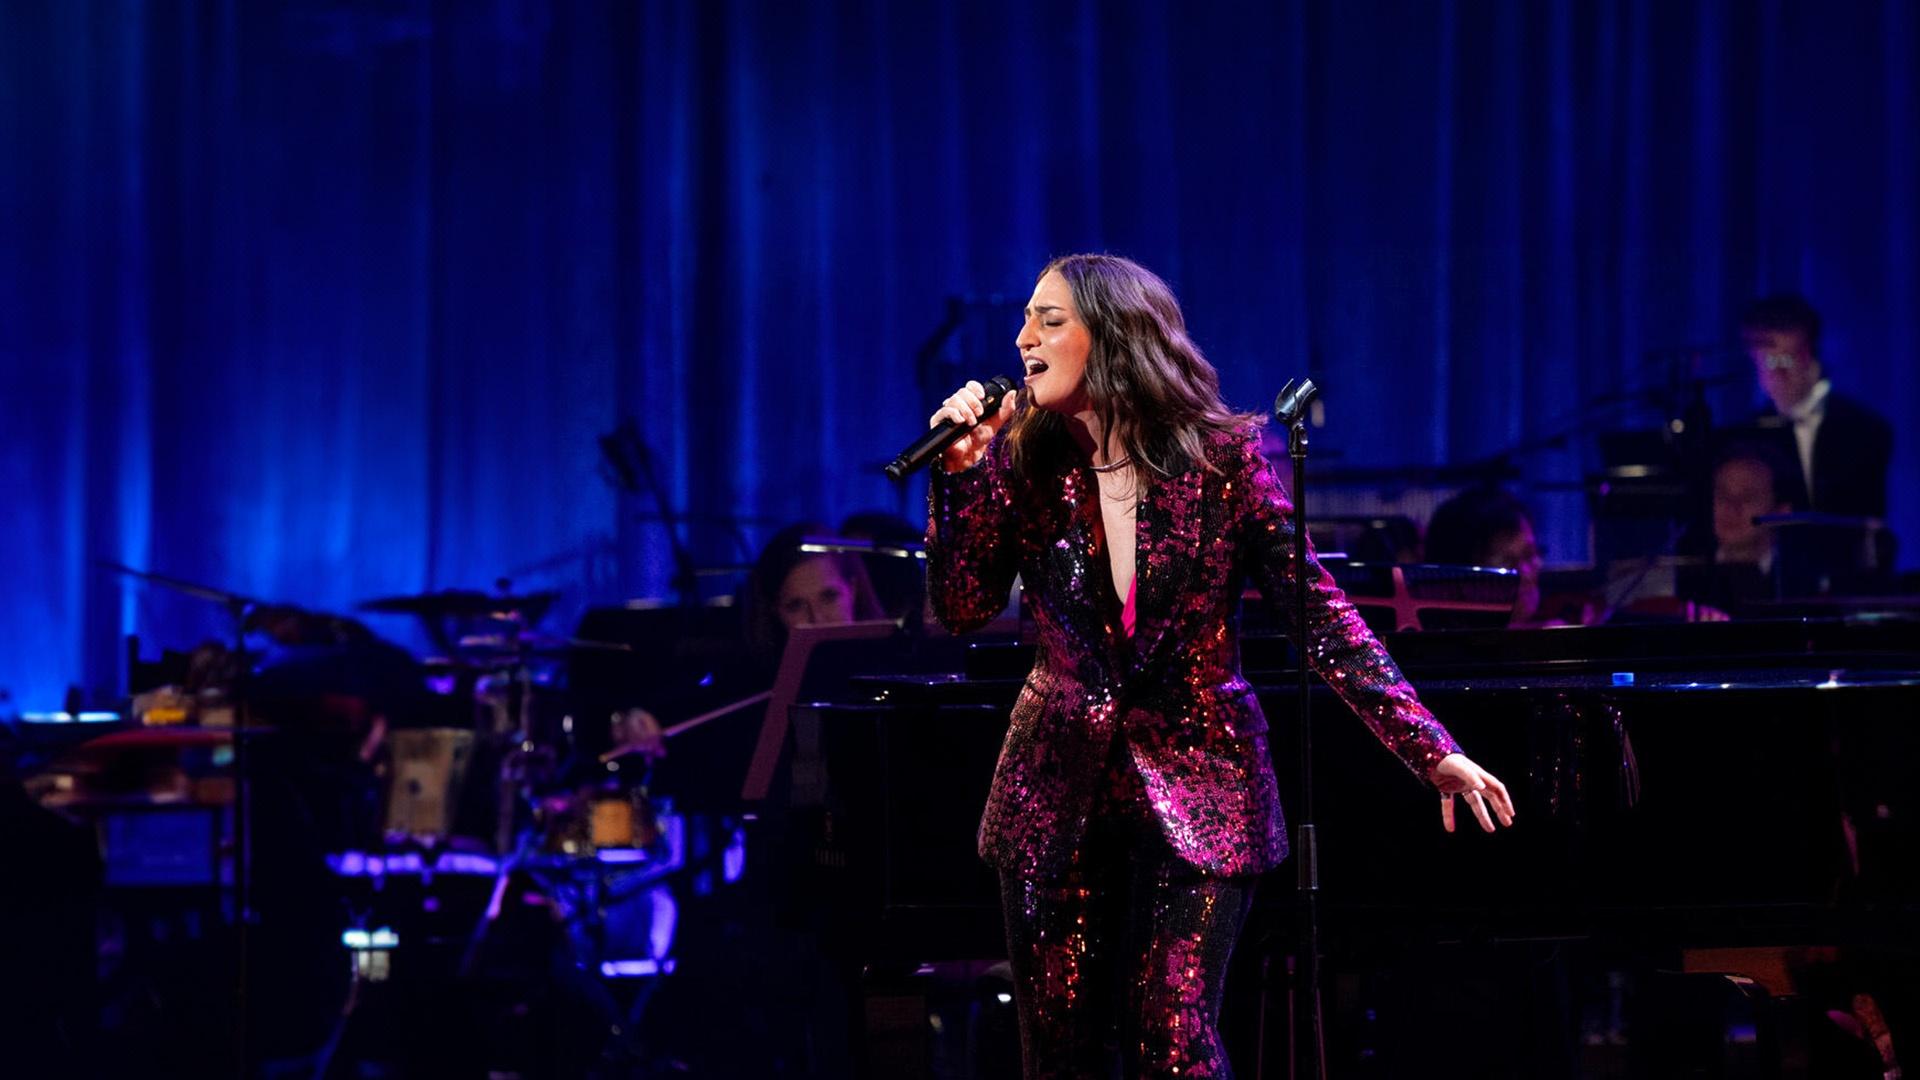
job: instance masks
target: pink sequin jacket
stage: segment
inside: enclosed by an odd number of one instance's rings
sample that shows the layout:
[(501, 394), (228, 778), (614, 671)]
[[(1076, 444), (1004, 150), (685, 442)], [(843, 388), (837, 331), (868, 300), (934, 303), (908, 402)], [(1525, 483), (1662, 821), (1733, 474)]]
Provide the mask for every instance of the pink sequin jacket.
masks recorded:
[[(979, 854), (1001, 870), (1033, 876), (1057, 870), (1078, 846), (1116, 738), (1121, 738), (1157, 821), (1177, 855), (1203, 871), (1224, 876), (1263, 872), (1284, 860), (1288, 847), (1261, 707), (1239, 668), (1236, 604), (1248, 575), (1291, 624), (1293, 577), (1291, 504), (1251, 430), (1212, 437), (1207, 453), (1217, 472), (1198, 467), (1149, 488), (1136, 515), (1137, 632), (1126, 637), (1108, 562), (1098, 543), (1097, 479), (1086, 467), (1073, 467), (1043, 495), (1024, 497), (997, 440), (984, 462), (953, 476), (936, 469), (929, 491), (928, 572), (933, 611), (956, 634), (983, 626), (1001, 612), (1017, 572), (1037, 631), (1037, 659), (1015, 703), (979, 831)], [(1315, 669), (1419, 778), (1457, 745), (1426, 709), (1341, 591), (1309, 551), (1308, 654)]]

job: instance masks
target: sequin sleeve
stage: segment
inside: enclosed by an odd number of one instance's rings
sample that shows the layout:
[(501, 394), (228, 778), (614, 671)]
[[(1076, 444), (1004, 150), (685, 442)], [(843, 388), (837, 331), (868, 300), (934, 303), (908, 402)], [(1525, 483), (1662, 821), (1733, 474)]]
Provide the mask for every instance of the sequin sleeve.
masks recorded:
[(926, 550), (929, 599), (936, 619), (952, 633), (963, 633), (988, 624), (1006, 608), (1017, 566), (1017, 542), (1012, 533), (1013, 513), (1009, 500), (1001, 442), (996, 442), (983, 460), (959, 474), (948, 474), (936, 464), (928, 486), (929, 513)]
[[(1432, 767), (1460, 747), (1422, 704), (1392, 659), (1317, 559), (1309, 542), (1306, 567), (1308, 576), (1306, 652), (1314, 670), (1368, 726), (1424, 783)], [(1228, 472), (1233, 491), (1238, 493), (1238, 519), (1249, 574), (1269, 604), (1275, 607), (1299, 644), (1303, 637), (1293, 625), (1296, 608), (1293, 545), (1296, 528), (1292, 504), (1271, 465), (1259, 452), (1257, 439), (1236, 444)]]

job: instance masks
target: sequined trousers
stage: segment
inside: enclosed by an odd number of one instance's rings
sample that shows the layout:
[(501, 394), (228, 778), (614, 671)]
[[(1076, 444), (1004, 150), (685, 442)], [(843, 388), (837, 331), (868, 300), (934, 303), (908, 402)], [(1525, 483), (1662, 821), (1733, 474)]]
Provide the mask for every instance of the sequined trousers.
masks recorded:
[(1217, 1030), (1226, 969), (1252, 900), (1254, 878), (1205, 875), (1177, 857), (1146, 807), (1144, 792), (1121, 747), (1115, 747), (1085, 841), (1062, 873), (1041, 880), (1001, 873), (1001, 888), (1026, 1080), (1110, 1080), (1118, 1063), (1126, 1078), (1194, 1077), (1227, 1078), (1233, 1074)]

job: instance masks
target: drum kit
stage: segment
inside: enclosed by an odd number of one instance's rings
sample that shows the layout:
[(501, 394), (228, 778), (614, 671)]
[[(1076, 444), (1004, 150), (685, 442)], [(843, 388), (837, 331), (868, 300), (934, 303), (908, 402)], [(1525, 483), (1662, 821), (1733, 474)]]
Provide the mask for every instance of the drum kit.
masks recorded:
[[(135, 720), (146, 731), (175, 735), (199, 753), (192, 770), (208, 772), (205, 751), (188, 736), (223, 723), (219, 736), (235, 744), (298, 746), (296, 751), (255, 754), (259, 783), (298, 788), (268, 771), (308, 768), (333, 780), (353, 772), (367, 797), (332, 799), (332, 805), (378, 805), (358, 821), (316, 827), (351, 919), (342, 940), (355, 954), (355, 978), (375, 982), (398, 974), (404, 963), (360, 955), (408, 938), (408, 926), (430, 940), (468, 939), (467, 958), (438, 965), (469, 969), (490, 936), (513, 933), (511, 905), (537, 904), (564, 917), (566, 936), (591, 954), (575, 958), (610, 975), (660, 974), (671, 968), (671, 880), (683, 866), (684, 821), (646, 795), (651, 766), (664, 752), (661, 728), (649, 713), (632, 707), (593, 719), (601, 727), (583, 739), (567, 697), (566, 668), (571, 656), (631, 652), (629, 645), (545, 634), (536, 629), (558, 598), (555, 592), (450, 590), (381, 598), (358, 604), (358, 612), (419, 618), (438, 654), (420, 659), (377, 637), (356, 618), (302, 610), (121, 566), (114, 571), (221, 605), (233, 614), (236, 633), (225, 664), (198, 664), (200, 670), (228, 673), (219, 686), (135, 686)], [(93, 777), (127, 774), (98, 765), (104, 745), (68, 755), (85, 766), (61, 785), (63, 810), (83, 815), (89, 794), (122, 807), (140, 792), (87, 790)], [(246, 803), (247, 777), (208, 787), (238, 809)], [(272, 820), (250, 826), (252, 849), (281, 843)], [(355, 762), (356, 772), (302, 757), (316, 752)], [(248, 872), (243, 861), (224, 876), (238, 883)], [(298, 837), (293, 846), (314, 848), (313, 837)]]
[[(565, 697), (566, 660), (584, 650), (624, 654), (629, 645), (544, 634), (534, 630), (559, 595), (549, 590), (515, 595), (503, 580), (498, 591), (448, 590), (381, 598), (357, 604), (358, 612), (418, 617), (436, 653), (420, 659), (381, 639), (356, 618), (279, 604), (117, 564), (107, 564), (113, 571), (224, 607), (236, 626), (229, 646), (205, 645), (170, 670), (137, 662), (133, 695), (133, 717), (140, 726), (246, 727), (253, 736), (347, 730), (365, 738), (358, 751), (383, 779), (380, 835), (367, 842), (507, 855), (520, 848), (530, 825), (540, 832), (543, 849), (592, 854), (578, 843), (556, 839), (565, 829), (548, 821), (573, 820), (573, 806), (549, 815), (560, 785), (577, 780), (575, 721)], [(598, 720), (616, 734), (614, 745), (646, 740), (634, 716), (617, 714)], [(595, 790), (614, 780), (627, 796), (644, 781), (645, 769), (619, 774), (617, 768), (593, 779)], [(495, 791), (476, 799), (473, 784), (489, 784)]]
[[(515, 855), (529, 845), (553, 856), (591, 856), (601, 847), (634, 846), (635, 831), (604, 826), (581, 833), (580, 820), (612, 822), (617, 811), (595, 809), (600, 804), (636, 807), (632, 816), (645, 818), (644, 769), (585, 775), (573, 717), (565, 697), (566, 658), (583, 650), (626, 652), (627, 645), (543, 634), (533, 630), (557, 598), (553, 591), (513, 595), (502, 581), (499, 593), (453, 590), (375, 599), (358, 605), (360, 612), (417, 616), (440, 653), (422, 662), (426, 684), (437, 700), (430, 724), (393, 731), (383, 819), (384, 842), (480, 851), (499, 856)], [(627, 720), (617, 714), (599, 722), (620, 726)], [(601, 789), (617, 789), (617, 799)]]

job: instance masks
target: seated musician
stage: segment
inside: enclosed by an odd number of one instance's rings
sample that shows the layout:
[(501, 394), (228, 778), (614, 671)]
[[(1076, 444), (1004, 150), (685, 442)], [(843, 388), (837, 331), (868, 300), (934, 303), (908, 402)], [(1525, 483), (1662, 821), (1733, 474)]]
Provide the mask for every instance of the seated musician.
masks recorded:
[(746, 596), (746, 631), (751, 652), (768, 668), (777, 663), (790, 628), (805, 625), (828, 625), (887, 618), (860, 557), (856, 554), (808, 552), (801, 550), (805, 538), (832, 535), (826, 527), (814, 522), (800, 522), (782, 529), (763, 547), (752, 572)]
[(352, 618), (285, 605), (260, 604), (247, 611), (245, 627), (268, 642), (247, 688), (250, 704), (261, 719), (305, 733), (349, 735), (358, 743), (357, 756), (363, 762), (374, 758), (390, 726), (405, 724), (425, 707), (424, 673), (419, 662), (406, 650), (377, 636), (363, 623)]
[[(886, 618), (859, 554), (807, 552), (800, 550), (806, 538), (832, 535), (830, 529), (816, 522), (800, 522), (782, 529), (761, 550), (741, 599), (745, 648), (736, 659), (709, 678), (738, 697), (771, 683), (792, 626), (825, 625)], [(652, 709), (671, 717), (702, 710), (668, 692), (664, 698), (642, 703), (628, 696), (612, 702), (610, 738), (595, 732), (581, 743), (581, 753), (564, 771), (570, 788), (603, 781), (605, 761), (637, 754), (647, 765), (669, 755), (663, 728)]]
[(1520, 582), (1510, 626), (1518, 627), (1542, 625), (1540, 579), (1543, 562), (1530, 515), (1524, 503), (1503, 488), (1485, 484), (1460, 492), (1437, 507), (1428, 524), (1423, 557), (1429, 563), (1511, 569), (1519, 572)]
[(1786, 463), (1766, 445), (1748, 442), (1729, 446), (1717, 459), (1712, 475), (1712, 562), (1682, 574), (1677, 588), (1684, 598), (1733, 613), (1743, 606), (1775, 595), (1771, 580), (1774, 557), (1772, 530), (1753, 521), (1758, 516), (1786, 512), (1792, 507), (1782, 488)]

